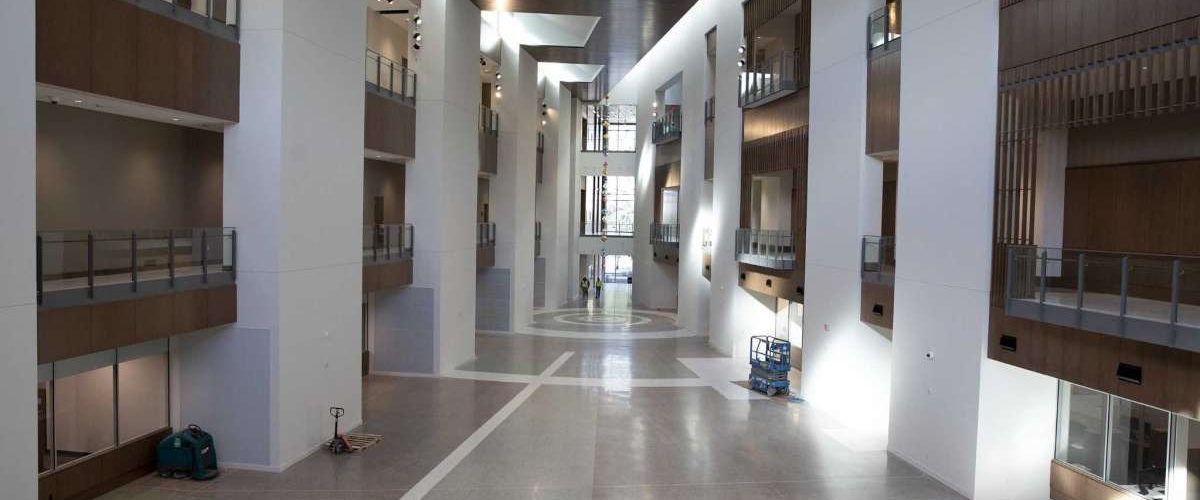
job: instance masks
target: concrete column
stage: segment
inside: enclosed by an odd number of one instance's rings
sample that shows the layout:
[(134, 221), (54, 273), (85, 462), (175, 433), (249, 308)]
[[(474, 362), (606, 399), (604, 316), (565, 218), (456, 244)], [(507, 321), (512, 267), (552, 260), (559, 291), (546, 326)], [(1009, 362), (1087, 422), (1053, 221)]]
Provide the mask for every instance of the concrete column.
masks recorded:
[(538, 218), (542, 223), (542, 257), (545, 261), (545, 308), (555, 308), (561, 306), (571, 297), (569, 266), (568, 239), (571, 234), (569, 227), (569, 201), (571, 197), (570, 174), (570, 162), (561, 160), (570, 153), (571, 95), (558, 80), (544, 79), (543, 83), (546, 108), (546, 125), (541, 128), (546, 137), (543, 158), (543, 183), (538, 186)]
[[(957, 0), (941, 2), (912, 2), (904, 5), (900, 140), (901, 162), (898, 181), (897, 260), (889, 449), (972, 499), (1047, 498), (1054, 431), (1055, 380), (996, 363), (986, 358), (989, 309), (994, 181), (998, 39), (998, 1)], [(941, 72), (926, 71), (935, 65)]]
[(36, 220), (35, 111), (35, 0), (0, 2), (0, 46), (6, 47), (0, 54), (0, 117), (0, 151), (4, 151), (4, 160), (0, 167), (4, 180), (0, 185), (0, 247), (0, 320), (0, 393), (7, 414), (0, 421), (0, 482), (7, 498), (37, 498), (37, 443), (36, 402), (37, 361), (35, 224)]
[(865, 155), (866, 106), (867, 88), (866, 20), (874, 4), (871, 0), (813, 0), (810, 105), (809, 180), (806, 245), (803, 364), (805, 376), (800, 389), (805, 398), (835, 416), (882, 448), (886, 443), (891, 373), (891, 351), (890, 332), (877, 330), (861, 322), (860, 244), (863, 234), (878, 234), (880, 220), (882, 163)]
[(380, 297), (380, 310), (389, 310), (392, 320), (386, 329), (393, 361), (385, 361), (385, 352), (378, 353), (379, 370), (438, 372), (449, 370), (474, 357), (476, 221), (477, 178), (479, 169), (478, 140), (478, 107), (480, 103), (479, 52), (479, 9), (468, 0), (425, 2), (422, 9), (423, 49), (413, 52), (411, 60), (418, 73), (417, 119), (416, 156), (407, 169), (406, 213), (415, 230), (414, 285)]
[(241, 45), (241, 121), (225, 131), (224, 221), (238, 229), (239, 320), (235, 326), (181, 337), (175, 344), (173, 365), (178, 360), (180, 422), (200, 424), (221, 438), (224, 465), (276, 471), (286, 468), (318, 448), (333, 430), (328, 407), (344, 406), (343, 429), (361, 423), (360, 337), (362, 164), (363, 153), (365, 5), (317, 0), (286, 1), (244, 3)]
[(502, 96), (494, 99), (493, 104), (500, 114), (501, 122), (499, 133), (498, 173), (491, 181), (492, 218), (497, 227), (496, 266), (480, 272), (480, 298), (495, 307), (507, 307), (507, 311), (490, 311), (491, 322), (479, 325), (481, 329), (508, 331), (530, 324), (533, 300), (536, 169), (536, 134), (540, 124), (537, 62), (526, 52), (521, 50), (517, 33), (513, 32), (516, 23), (510, 20), (511, 14), (498, 13), (498, 24), (501, 40), (500, 73), (504, 75)]

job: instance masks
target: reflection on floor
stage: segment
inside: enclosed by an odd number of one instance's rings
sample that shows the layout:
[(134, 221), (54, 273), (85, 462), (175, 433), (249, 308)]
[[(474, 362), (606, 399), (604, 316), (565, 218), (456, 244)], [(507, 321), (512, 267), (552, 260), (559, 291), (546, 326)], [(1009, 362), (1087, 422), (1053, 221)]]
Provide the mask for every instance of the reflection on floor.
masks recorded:
[[(703, 337), (586, 339), (517, 334), (477, 334), (477, 359), (437, 378), (370, 376), (364, 380), (364, 432), (384, 434), (383, 441), (359, 455), (333, 456), (320, 450), (281, 474), (230, 470), (208, 483), (162, 479), (150, 475), (105, 497), (111, 499), (344, 499), (651, 498), (712, 499), (760, 498), (949, 500), (963, 498), (878, 447), (848, 446), (846, 426), (794, 398), (769, 398), (745, 389), (746, 363), (715, 353)], [(614, 305), (601, 308), (619, 332), (634, 314), (617, 296), (604, 296)]]

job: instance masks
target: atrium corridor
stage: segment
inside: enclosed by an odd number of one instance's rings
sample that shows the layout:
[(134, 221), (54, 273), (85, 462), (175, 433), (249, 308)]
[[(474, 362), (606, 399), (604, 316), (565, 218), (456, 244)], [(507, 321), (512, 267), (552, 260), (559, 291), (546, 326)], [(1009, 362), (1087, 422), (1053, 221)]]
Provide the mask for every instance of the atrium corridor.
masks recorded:
[(439, 377), (369, 376), (363, 380), (366, 423), (360, 431), (384, 435), (382, 441), (358, 454), (334, 456), (320, 449), (281, 474), (230, 469), (211, 482), (178, 481), (149, 475), (107, 495), (106, 499), (332, 499), (668, 498), (695, 499), (757, 498), (941, 500), (962, 497), (883, 450), (884, 444), (861, 439), (831, 418), (794, 397), (767, 398), (746, 388), (747, 363), (722, 356), (709, 348), (706, 339), (675, 328), (673, 314), (629, 308), (629, 286), (612, 285), (599, 303), (578, 301), (563, 309), (535, 311), (535, 324), (517, 334), (477, 334), (477, 358)]

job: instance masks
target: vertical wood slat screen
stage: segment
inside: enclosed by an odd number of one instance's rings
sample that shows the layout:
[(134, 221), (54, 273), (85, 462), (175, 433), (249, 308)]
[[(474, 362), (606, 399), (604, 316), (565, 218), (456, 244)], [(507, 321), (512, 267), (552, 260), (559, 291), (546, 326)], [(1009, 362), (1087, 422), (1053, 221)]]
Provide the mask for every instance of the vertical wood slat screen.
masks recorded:
[[(1200, 109), (1200, 15), (1001, 71), (999, 77), (995, 210), (994, 217), (993, 292), (1003, 291), (1006, 271), (1005, 245), (1034, 245), (1034, 208), (1037, 167), (1037, 140), (1039, 131), (1057, 128), (1072, 128), (1108, 123), (1119, 119), (1147, 117)], [(1002, 294), (993, 293), (993, 306), (1003, 307)], [(1001, 33), (1017, 33), (1017, 29), (1001, 25)]]
[(777, 15), (786, 10), (798, 1), (809, 1), (807, 0), (749, 0), (743, 3), (744, 15), (744, 32), (748, 37), (751, 32), (774, 19)]
[(798, 170), (805, 169), (807, 165), (808, 137), (808, 126), (800, 126), (783, 132), (744, 143), (742, 150), (742, 163), (743, 175), (751, 175), (786, 170)]

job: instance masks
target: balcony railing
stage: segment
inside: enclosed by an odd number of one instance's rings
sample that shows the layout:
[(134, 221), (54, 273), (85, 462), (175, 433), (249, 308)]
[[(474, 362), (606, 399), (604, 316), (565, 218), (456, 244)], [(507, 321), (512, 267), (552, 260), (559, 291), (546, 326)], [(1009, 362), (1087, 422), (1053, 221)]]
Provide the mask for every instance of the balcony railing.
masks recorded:
[(116, 231), (55, 231), (39, 232), (36, 238), (37, 295), (39, 304), (56, 307), (81, 304), (91, 300), (119, 300), (142, 294), (161, 293), (177, 289), (192, 289), (211, 285), (231, 283), (236, 280), (236, 253), (237, 233), (235, 228), (187, 228), (182, 229)]
[(545, 134), (542, 132), (538, 132), (537, 137), (537, 150), (540, 154), (540, 152), (544, 152), (545, 146)]
[(491, 248), (496, 246), (496, 223), (477, 223), (477, 247), (482, 248)]
[(535, 256), (540, 258), (541, 254), (542, 234), (542, 225), (540, 221), (535, 221)]
[(793, 236), (790, 230), (771, 230), (739, 228), (735, 236), (735, 254), (738, 262), (766, 268), (782, 270), (791, 270), (795, 268), (796, 257)]
[(162, 0), (155, 2), (134, 2), (140, 6), (148, 10), (166, 15), (193, 27), (209, 31), (233, 40), (237, 40), (240, 34), (239, 25), (241, 0)]
[(786, 51), (754, 63), (740, 74), (739, 105), (744, 108), (751, 108), (765, 104), (790, 94), (807, 85), (808, 76), (804, 56), (800, 51)]
[(680, 230), (678, 224), (659, 224), (655, 223), (652, 227), (651, 243), (657, 245), (663, 245), (678, 246), (680, 241)]
[(890, 286), (894, 284), (895, 262), (895, 238), (890, 236), (863, 236), (861, 246), (861, 276), (863, 281), (868, 282), (885, 284)]
[(1119, 253), (1026, 246), (1007, 246), (1006, 251), (1006, 310), (1009, 315), (1080, 329), (1196, 351), (1200, 351), (1200, 281), (1193, 277), (1200, 275), (1200, 258), (1174, 255)]
[(380, 93), (400, 100), (411, 105), (415, 105), (417, 88), (417, 74), (411, 69), (406, 67), (367, 48), (365, 70), (366, 82), (369, 88)]
[(653, 123), (652, 130), (652, 139), (655, 144), (660, 144), (680, 139), (682, 134), (681, 123), (681, 110), (679, 106), (675, 105), (665, 107), (663, 114)]
[(582, 228), (581, 235), (589, 237), (597, 237), (602, 235), (606, 235), (612, 237), (631, 237), (634, 233), (634, 223), (621, 223), (609, 222), (605, 223), (603, 229), (598, 222), (587, 221)]
[(363, 264), (381, 263), (413, 258), (414, 229), (412, 224), (372, 224), (363, 226)]
[(490, 108), (482, 105), (479, 107), (480, 129), (483, 133), (494, 136), (498, 136), (498, 129), (500, 125), (500, 117), (498, 113)]
[(873, 49), (884, 46), (900, 38), (900, 0), (888, 1), (886, 6), (872, 12), (868, 19), (868, 48)]
[(706, 122), (711, 122), (715, 117), (715, 96), (706, 99), (705, 102), (704, 114), (704, 118)]

